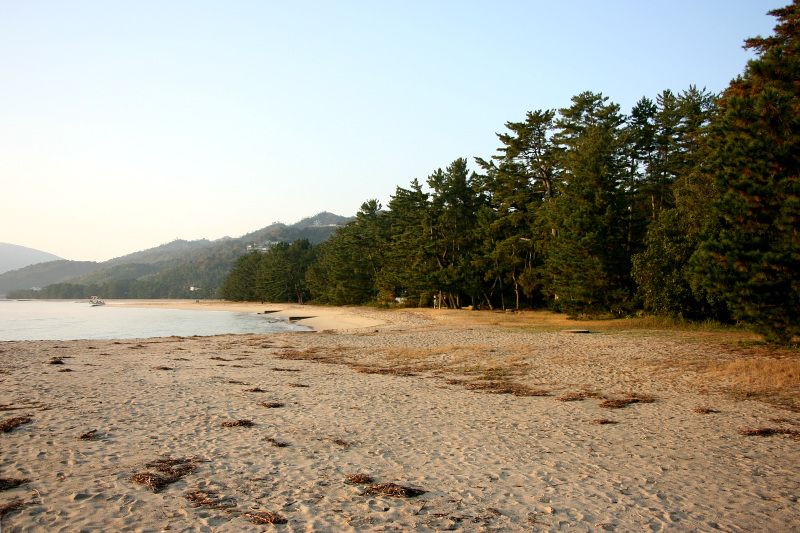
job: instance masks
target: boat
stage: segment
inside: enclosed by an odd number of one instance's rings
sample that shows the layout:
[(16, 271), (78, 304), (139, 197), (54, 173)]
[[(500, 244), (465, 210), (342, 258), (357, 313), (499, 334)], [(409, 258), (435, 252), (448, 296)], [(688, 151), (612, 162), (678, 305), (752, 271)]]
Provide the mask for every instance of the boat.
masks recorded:
[(97, 296), (91, 296), (90, 298), (90, 302), (91, 306), (101, 306), (105, 305), (105, 302)]

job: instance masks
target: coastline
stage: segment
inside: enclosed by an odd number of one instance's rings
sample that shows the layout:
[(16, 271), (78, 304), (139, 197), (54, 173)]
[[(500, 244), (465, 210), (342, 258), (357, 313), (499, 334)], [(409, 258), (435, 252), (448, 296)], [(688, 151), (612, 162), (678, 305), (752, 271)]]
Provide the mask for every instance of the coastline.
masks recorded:
[(385, 325), (387, 320), (379, 318), (374, 309), (363, 307), (340, 307), (282, 303), (231, 302), (222, 300), (108, 300), (107, 304), (113, 306), (125, 306), (147, 308), (157, 308), (195, 310), (214, 310), (262, 314), (266, 312), (272, 316), (294, 322), (311, 328), (316, 331), (330, 330), (335, 331), (360, 329)]
[[(498, 314), (422, 310), (386, 311), (375, 308), (279, 307), (286, 316), (322, 316), (315, 334), (230, 335), (102, 341), (28, 341), (0, 343), (0, 421), (29, 416), (31, 420), (1, 436), (0, 478), (28, 480), (0, 494), (0, 507), (18, 499), (22, 507), (2, 517), (3, 530), (265, 531), (248, 516), (269, 510), (288, 520), (275, 531), (453, 530), (466, 531), (792, 530), (800, 526), (797, 491), (799, 442), (790, 432), (800, 429), (798, 411), (731, 394), (723, 383), (706, 380), (698, 360), (733, 361), (743, 354), (712, 343), (671, 336), (612, 331), (587, 335), (509, 327)], [(187, 461), (158, 493), (134, 481), (136, 474), (155, 473), (164, 458)], [(271, 305), (188, 302), (146, 303), (254, 312), (277, 309)], [(427, 492), (407, 498), (370, 492), (370, 487), (391, 482)], [(350, 484), (348, 474), (370, 474), (374, 484)], [(772, 436), (747, 435), (745, 429), (785, 428)], [(253, 426), (223, 427), (240, 420), (250, 420)], [(554, 329), (564, 324), (545, 316)]]

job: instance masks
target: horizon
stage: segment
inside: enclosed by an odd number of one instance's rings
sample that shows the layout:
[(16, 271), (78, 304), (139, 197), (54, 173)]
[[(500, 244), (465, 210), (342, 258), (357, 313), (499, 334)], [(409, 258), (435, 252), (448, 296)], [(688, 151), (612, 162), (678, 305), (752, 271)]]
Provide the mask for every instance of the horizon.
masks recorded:
[(603, 93), (628, 113), (637, 100), (670, 89), (678, 93), (692, 84), (720, 93), (741, 72), (753, 54), (741, 48), (746, 38), (771, 33), (775, 20), (766, 14), (785, 2), (768, 1), (640, 3), (628, 0), (608, 6), (575, 0), (554, 6), (544, 2), (459, 3), (329, 4), (318, 2), (279, 6), (245, 1), (225, 6), (180, 1), (166, 5), (146, 2), (131, 6), (108, 6), (99, 2), (7, 4), (0, 8), (0, 64), (6, 77), (0, 95), (9, 105), (0, 124), (0, 174), (4, 183), (3, 241), (45, 251), (68, 259), (103, 261), (176, 240), (218, 239), (264, 227), (267, 220), (290, 220), (298, 213), (332, 212), (352, 217), (365, 200), (376, 197), (384, 206), (396, 187), (425, 177), (459, 157), (491, 157), (499, 145), (495, 134), (503, 131), (505, 122), (523, 120), (527, 111), (567, 107), (571, 97), (585, 90)]

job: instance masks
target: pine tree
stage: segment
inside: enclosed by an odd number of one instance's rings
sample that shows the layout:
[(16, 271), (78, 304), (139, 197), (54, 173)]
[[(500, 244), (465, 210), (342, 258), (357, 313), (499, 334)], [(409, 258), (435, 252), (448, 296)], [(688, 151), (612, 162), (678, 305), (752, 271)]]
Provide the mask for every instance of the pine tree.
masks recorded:
[(625, 119), (619, 112), (619, 107), (600, 94), (585, 92), (574, 97), (572, 107), (561, 110), (554, 139), (561, 150), (559, 160), (562, 171), (558, 184), (558, 196), (547, 205), (547, 218), (553, 236), (549, 244), (545, 263), (547, 286), (558, 307), (570, 312), (621, 311), (631, 303), (630, 256), (628, 245), (628, 205), (624, 187), (628, 180), (628, 170), (625, 165), (623, 139), (620, 132)]
[(757, 52), (758, 57), (749, 63), (743, 75), (732, 82), (719, 101), (719, 112), (712, 126), (709, 141), (711, 156), (705, 169), (717, 187), (719, 196), (712, 206), (718, 229), (708, 236), (692, 258), (695, 272), (694, 287), (725, 301), (736, 319), (752, 323), (770, 340), (785, 343), (800, 331), (800, 130), (800, 0), (795, 0), (791, 5), (769, 12), (778, 19), (773, 36), (748, 39), (745, 47)]
[(430, 196), (429, 215), (425, 218), (427, 225), (424, 229), (429, 238), (427, 244), (427, 250), (435, 262), (436, 268), (431, 274), (432, 282), (440, 302), (444, 305), (457, 308), (463, 306), (461, 296), (467, 296), (474, 304), (479, 297), (480, 289), (480, 274), (473, 268), (475, 251), (477, 247), (474, 236), (477, 221), (476, 216), (480, 202), (464, 158), (459, 158), (451, 163), (443, 172), (440, 168), (428, 177), (427, 182), (432, 191)]
[(375, 300), (378, 294), (377, 280), (383, 267), (386, 242), (384, 219), (378, 200), (369, 200), (363, 204), (354, 221), (337, 231), (330, 239), (319, 246), (317, 259), (309, 268), (306, 274), (306, 278), (312, 297), (319, 302), (340, 305), (368, 303)]
[(314, 257), (314, 249), (307, 239), (300, 239), (290, 243), (281, 242), (262, 255), (255, 278), (256, 294), (260, 300), (273, 302), (292, 301), (302, 304), (309, 294), (305, 278), (306, 272)]
[(398, 186), (387, 207), (386, 219), (387, 233), (387, 246), (385, 256), (385, 265), (380, 274), (378, 284), (382, 291), (395, 297), (405, 298), (406, 302), (413, 305), (429, 305), (434, 292), (432, 274), (435, 269), (435, 263), (426, 250), (426, 244), (429, 239), (426, 229), (431, 227), (427, 220), (429, 213), (428, 194), (422, 191), (420, 184), (415, 178), (408, 189)]
[(478, 262), (488, 280), (513, 288), (515, 308), (519, 309), (522, 294), (536, 298), (540, 296), (543, 234), (544, 229), (539, 223), (539, 210), (543, 202), (553, 199), (558, 172), (557, 167), (556, 148), (552, 140), (555, 112), (548, 110), (529, 111), (524, 122), (506, 122), (509, 133), (497, 134), (502, 145), (498, 150), (499, 154), (488, 161), (477, 158), (477, 163), (485, 173), (479, 180), (490, 210), (481, 214), (481, 234), (484, 245), (483, 257)]
[(703, 234), (712, 222), (709, 218), (708, 202), (714, 195), (714, 186), (700, 170), (707, 153), (705, 138), (709, 120), (713, 116), (715, 97), (704, 90), (699, 90), (692, 86), (674, 99), (666, 90), (659, 97), (659, 112), (653, 114), (654, 135), (651, 154), (645, 157), (635, 211), (648, 213), (649, 224), (642, 248), (633, 258), (632, 274), (638, 286), (637, 293), (645, 310), (659, 314), (694, 318), (709, 317), (724, 319), (727, 315), (724, 307), (708, 295), (693, 291), (690, 285), (690, 270), (687, 263), (699, 245)]
[(253, 251), (242, 256), (236, 261), (230, 273), (223, 283), (220, 289), (220, 296), (224, 299), (235, 301), (255, 301), (257, 298), (255, 281), (259, 263), (261, 259), (261, 253)]

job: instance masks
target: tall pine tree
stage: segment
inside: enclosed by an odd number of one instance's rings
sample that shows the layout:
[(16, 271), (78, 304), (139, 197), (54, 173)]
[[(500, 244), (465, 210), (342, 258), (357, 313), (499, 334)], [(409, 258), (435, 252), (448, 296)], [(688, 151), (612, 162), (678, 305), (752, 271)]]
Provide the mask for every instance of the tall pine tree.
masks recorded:
[(561, 110), (557, 125), (559, 130), (553, 138), (561, 150), (560, 160), (562, 171), (557, 187), (559, 194), (548, 206), (549, 223), (552, 230), (552, 239), (548, 248), (546, 262), (547, 286), (558, 307), (572, 313), (608, 310), (621, 313), (631, 303), (630, 252), (628, 245), (628, 203), (625, 191), (628, 173), (624, 158), (624, 147), (621, 130), (624, 120), (617, 106), (601, 94), (585, 92), (573, 97), (573, 106)]
[(717, 230), (709, 236), (694, 255), (695, 287), (724, 300), (736, 319), (752, 323), (770, 340), (785, 343), (800, 332), (800, 82), (800, 0), (795, 0), (791, 5), (769, 12), (778, 19), (773, 36), (748, 39), (745, 46), (759, 54), (748, 65), (743, 75), (732, 82), (719, 101), (719, 112), (712, 126), (709, 142), (711, 154), (705, 170), (718, 188), (719, 197), (712, 205)]

